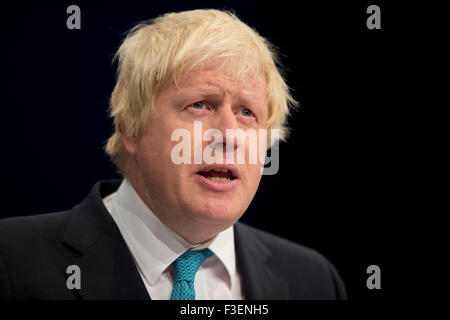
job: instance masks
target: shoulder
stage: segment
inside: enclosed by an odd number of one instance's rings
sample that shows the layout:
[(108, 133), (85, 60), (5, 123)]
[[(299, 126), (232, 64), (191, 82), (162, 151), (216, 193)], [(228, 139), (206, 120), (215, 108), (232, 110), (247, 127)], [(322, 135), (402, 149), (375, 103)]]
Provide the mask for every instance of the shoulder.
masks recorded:
[[(239, 222), (236, 225), (236, 231), (239, 233), (242, 240), (252, 238), (261, 244), (261, 250), (267, 250), (270, 256), (268, 264), (272, 269), (283, 278), (288, 281), (291, 288), (291, 293), (294, 297), (298, 294), (302, 297), (306, 296), (317, 297), (327, 299), (346, 299), (347, 297), (344, 284), (338, 272), (332, 263), (323, 255), (314, 249), (308, 247), (267, 232)], [(302, 290), (308, 291), (308, 293), (300, 292)]]
[(107, 180), (96, 183), (83, 201), (72, 208), (68, 210), (35, 215), (6, 218), (0, 220), (0, 251), (2, 244), (8, 243), (17, 243), (17, 240), (23, 240), (27, 243), (25, 240), (42, 239), (48, 242), (61, 240), (70, 222), (72, 217), (77, 216), (78, 226), (84, 227), (90, 223), (110, 223), (108, 214), (94, 214), (106, 210), (103, 205), (102, 198), (117, 189), (121, 181), (115, 180)]
[(298, 260), (305, 264), (312, 264), (314, 265), (327, 263), (328, 261), (324, 256), (315, 250), (306, 246), (294, 242), (273, 234), (239, 222), (237, 225), (238, 230), (245, 235), (251, 235), (260, 241), (264, 246), (270, 250), (271, 254), (278, 256), (285, 257), (283, 260), (289, 260), (293, 259)]
[(54, 273), (55, 268), (59, 267), (61, 260), (60, 256), (65, 257), (70, 255), (63, 247), (61, 240), (70, 216), (70, 210), (61, 212), (10, 218), (0, 220), (0, 299), (26, 299), (34, 297), (45, 297), (48, 291), (35, 288), (49, 288), (54, 281), (55, 277), (62, 277), (64, 273)]
[(7, 244), (17, 245), (19, 240), (26, 241), (21, 243), (29, 243), (25, 240), (32, 240), (38, 238), (49, 241), (59, 239), (61, 238), (70, 216), (71, 210), (65, 211), (44, 214), (6, 218), (0, 220), (0, 246)]
[(8, 262), (10, 268), (17, 268), (18, 265), (32, 264), (39, 261), (49, 260), (53, 253), (63, 250), (61, 241), (64, 235), (69, 220), (71, 215), (71, 211), (63, 211), (59, 212), (27, 216), (8, 218), (0, 220), (0, 255), (4, 261)]

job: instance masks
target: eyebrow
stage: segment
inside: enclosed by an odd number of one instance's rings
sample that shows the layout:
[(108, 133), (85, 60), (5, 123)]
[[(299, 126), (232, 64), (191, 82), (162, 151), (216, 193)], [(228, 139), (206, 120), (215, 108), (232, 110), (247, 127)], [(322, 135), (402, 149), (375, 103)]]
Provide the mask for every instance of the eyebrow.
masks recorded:
[[(194, 97), (199, 96), (205, 97), (209, 99), (213, 99), (222, 98), (224, 94), (222, 90), (215, 85), (213, 85), (202, 83), (194, 83), (194, 84), (182, 87), (179, 87), (179, 89), (185, 91), (183, 94)], [(253, 98), (257, 95), (252, 95), (253, 91), (245, 89), (241, 89), (238, 94), (239, 102), (244, 105), (251, 106), (257, 106), (254, 102), (256, 99)], [(191, 92), (185, 92), (189, 90)], [(251, 94), (245, 94), (249, 92)]]

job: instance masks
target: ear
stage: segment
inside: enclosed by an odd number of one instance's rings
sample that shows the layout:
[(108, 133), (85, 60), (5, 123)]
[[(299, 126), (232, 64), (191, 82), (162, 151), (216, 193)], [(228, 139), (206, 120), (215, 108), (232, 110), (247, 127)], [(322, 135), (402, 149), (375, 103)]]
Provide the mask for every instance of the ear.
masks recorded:
[(130, 136), (124, 128), (123, 124), (120, 124), (119, 127), (120, 136), (123, 144), (127, 152), (132, 156), (136, 155), (138, 140), (135, 136)]

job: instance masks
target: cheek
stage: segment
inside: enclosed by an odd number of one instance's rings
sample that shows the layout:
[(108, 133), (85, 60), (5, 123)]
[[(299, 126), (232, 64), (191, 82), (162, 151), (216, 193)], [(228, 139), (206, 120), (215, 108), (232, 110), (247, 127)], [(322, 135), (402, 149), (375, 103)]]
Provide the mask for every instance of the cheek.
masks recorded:
[[(171, 163), (170, 154), (173, 147), (176, 143), (171, 141), (172, 134), (177, 127), (173, 121), (157, 113), (149, 125), (149, 130), (143, 139), (140, 147), (142, 152), (146, 157), (155, 161), (153, 165), (157, 166), (168, 165)], [(160, 161), (157, 164), (156, 161)]]
[(259, 185), (261, 178), (261, 174), (262, 166), (258, 165), (250, 165), (249, 167), (248, 174), (249, 172), (248, 181), (248, 187), (249, 191), (251, 194), (253, 196), (257, 189)]
[(147, 179), (151, 178), (156, 179), (161, 179), (162, 175), (166, 174), (166, 168), (169, 163), (170, 159), (170, 154), (167, 160), (167, 151), (165, 150), (167, 147), (167, 142), (161, 131), (151, 130), (151, 132), (148, 132), (139, 142), (137, 153), (137, 158), (141, 172)]
[(152, 126), (148, 133), (143, 137), (139, 144), (138, 158), (141, 169), (147, 180), (154, 180), (149, 183), (161, 185), (173, 185), (179, 183), (179, 178), (184, 175), (188, 169), (185, 165), (175, 164), (172, 160), (172, 150), (180, 141), (171, 141), (171, 137), (174, 130), (180, 128), (181, 126), (177, 127), (175, 122), (167, 121), (161, 121), (156, 125)]

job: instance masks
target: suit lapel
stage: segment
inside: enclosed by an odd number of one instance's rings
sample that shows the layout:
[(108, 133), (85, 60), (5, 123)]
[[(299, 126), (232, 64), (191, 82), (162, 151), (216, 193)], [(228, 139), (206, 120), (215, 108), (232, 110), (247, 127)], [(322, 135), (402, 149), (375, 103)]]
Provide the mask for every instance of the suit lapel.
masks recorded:
[(78, 292), (82, 299), (94, 300), (99, 299), (125, 300), (130, 299), (140, 300), (149, 298), (148, 294), (133, 260), (125, 243), (104, 235), (78, 260), (73, 263), (80, 267), (81, 271), (81, 288)]
[(239, 222), (234, 225), (235, 231), (235, 246), (236, 250), (237, 264), (243, 280), (245, 298), (251, 300), (280, 299), (286, 299), (288, 296), (288, 284), (275, 270), (275, 262), (271, 260), (271, 252), (256, 236), (249, 227)]
[(111, 216), (104, 206), (101, 198), (116, 190), (121, 181), (97, 183), (84, 201), (78, 206), (73, 209), (72, 216), (66, 229), (62, 242), (78, 252), (81, 255), (70, 263), (80, 267), (81, 273), (81, 289), (74, 291), (83, 299), (97, 300), (102, 299), (149, 299), (149, 296), (128, 248)]

